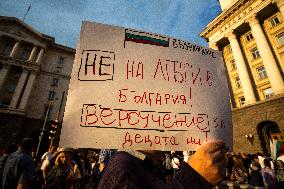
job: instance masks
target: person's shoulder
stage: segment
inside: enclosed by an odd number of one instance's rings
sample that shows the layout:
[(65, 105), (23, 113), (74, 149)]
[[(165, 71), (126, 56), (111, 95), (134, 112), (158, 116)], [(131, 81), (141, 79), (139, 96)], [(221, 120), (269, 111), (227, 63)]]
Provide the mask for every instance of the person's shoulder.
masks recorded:
[(112, 162), (117, 163), (118, 163), (124, 166), (134, 164), (132, 163), (137, 163), (137, 161), (140, 161), (138, 159), (126, 152), (120, 151), (119, 152), (118, 151), (114, 157), (113, 156)]
[(142, 164), (142, 160), (139, 159), (133, 156), (126, 152), (120, 151), (113, 156), (109, 164), (109, 170), (113, 172), (125, 172), (123, 173), (131, 172), (135, 169), (140, 169)]

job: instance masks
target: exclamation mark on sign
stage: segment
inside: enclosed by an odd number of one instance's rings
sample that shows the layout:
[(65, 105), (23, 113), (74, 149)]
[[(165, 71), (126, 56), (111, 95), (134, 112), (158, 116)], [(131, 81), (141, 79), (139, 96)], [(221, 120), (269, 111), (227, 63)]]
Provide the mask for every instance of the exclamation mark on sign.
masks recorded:
[(192, 87), (190, 87), (189, 90), (189, 97), (190, 101), (189, 99), (190, 107), (194, 106), (192, 104)]

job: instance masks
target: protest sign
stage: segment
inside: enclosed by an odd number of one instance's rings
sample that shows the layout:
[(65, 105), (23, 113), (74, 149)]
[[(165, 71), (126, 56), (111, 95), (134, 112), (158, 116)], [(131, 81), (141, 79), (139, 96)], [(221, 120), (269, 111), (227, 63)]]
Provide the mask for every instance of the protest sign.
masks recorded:
[(60, 142), (60, 146), (79, 148), (96, 148), (138, 150), (193, 150), (210, 140), (221, 139), (225, 141), (230, 148), (232, 144), (232, 129), (228, 87), (222, 55), (220, 52), (185, 41), (156, 34), (89, 22), (83, 22), (76, 52), (67, 99)]

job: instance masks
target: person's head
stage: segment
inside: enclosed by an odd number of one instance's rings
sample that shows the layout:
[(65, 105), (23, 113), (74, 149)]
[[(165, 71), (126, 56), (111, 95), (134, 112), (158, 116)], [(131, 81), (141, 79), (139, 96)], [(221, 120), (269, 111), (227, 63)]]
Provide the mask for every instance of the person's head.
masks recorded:
[(69, 152), (60, 152), (57, 156), (55, 161), (55, 165), (58, 166), (64, 166), (70, 164), (70, 156)]
[(238, 167), (239, 168), (244, 169), (244, 167), (243, 162), (240, 158), (236, 157), (232, 160), (234, 160), (234, 167)]
[(276, 166), (274, 166), (276, 170), (283, 170), (284, 168), (284, 162), (280, 160), (276, 160), (275, 165)]
[(20, 148), (23, 150), (24, 150), (29, 153), (31, 153), (35, 143), (33, 139), (31, 138), (24, 138), (20, 144)]
[(263, 162), (264, 164), (264, 166), (269, 167), (271, 167), (270, 160), (267, 158), (265, 158)]
[(258, 161), (258, 157), (257, 154), (252, 154), (251, 157), (252, 160), (254, 160)]
[(261, 166), (257, 161), (253, 161), (251, 167), (253, 170), (261, 170)]

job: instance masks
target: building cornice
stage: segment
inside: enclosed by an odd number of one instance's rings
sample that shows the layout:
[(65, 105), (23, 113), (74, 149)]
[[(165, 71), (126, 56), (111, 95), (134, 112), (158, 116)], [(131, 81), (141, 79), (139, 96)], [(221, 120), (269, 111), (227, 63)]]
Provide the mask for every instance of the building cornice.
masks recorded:
[(62, 50), (66, 51), (70, 53), (75, 54), (76, 51), (77, 50), (70, 47), (65, 46), (55, 43), (52, 45), (52, 47)]
[[(240, 0), (236, 2), (235, 3), (235, 4), (224, 10), (214, 19), (212, 20), (200, 34), (200, 36), (206, 39), (209, 39), (208, 34), (220, 25), (222, 24), (226, 24), (223, 22), (237, 11), (241, 9), (244, 5), (248, 3), (251, 4), (255, 1), (253, 0)], [(264, 1), (266, 0), (261, 0)]]
[(15, 17), (0, 16), (0, 21), (7, 22), (14, 22), (19, 24), (26, 28), (26, 29), (34, 34), (40, 38), (47, 41), (53, 42), (55, 41), (54, 37), (49, 36), (41, 33), (37, 31), (29, 25), (24, 22), (21, 20)]
[(22, 26), (29, 31), (44, 41), (45, 41), (50, 44), (50, 46), (54, 47), (55, 48), (63, 50), (68, 52), (76, 54), (75, 53), (75, 49), (62, 45), (55, 43), (55, 38), (51, 36), (49, 36), (40, 32), (39, 32), (32, 27), (21, 20), (15, 17), (0, 16), (0, 22), (13, 22), (18, 24)]

